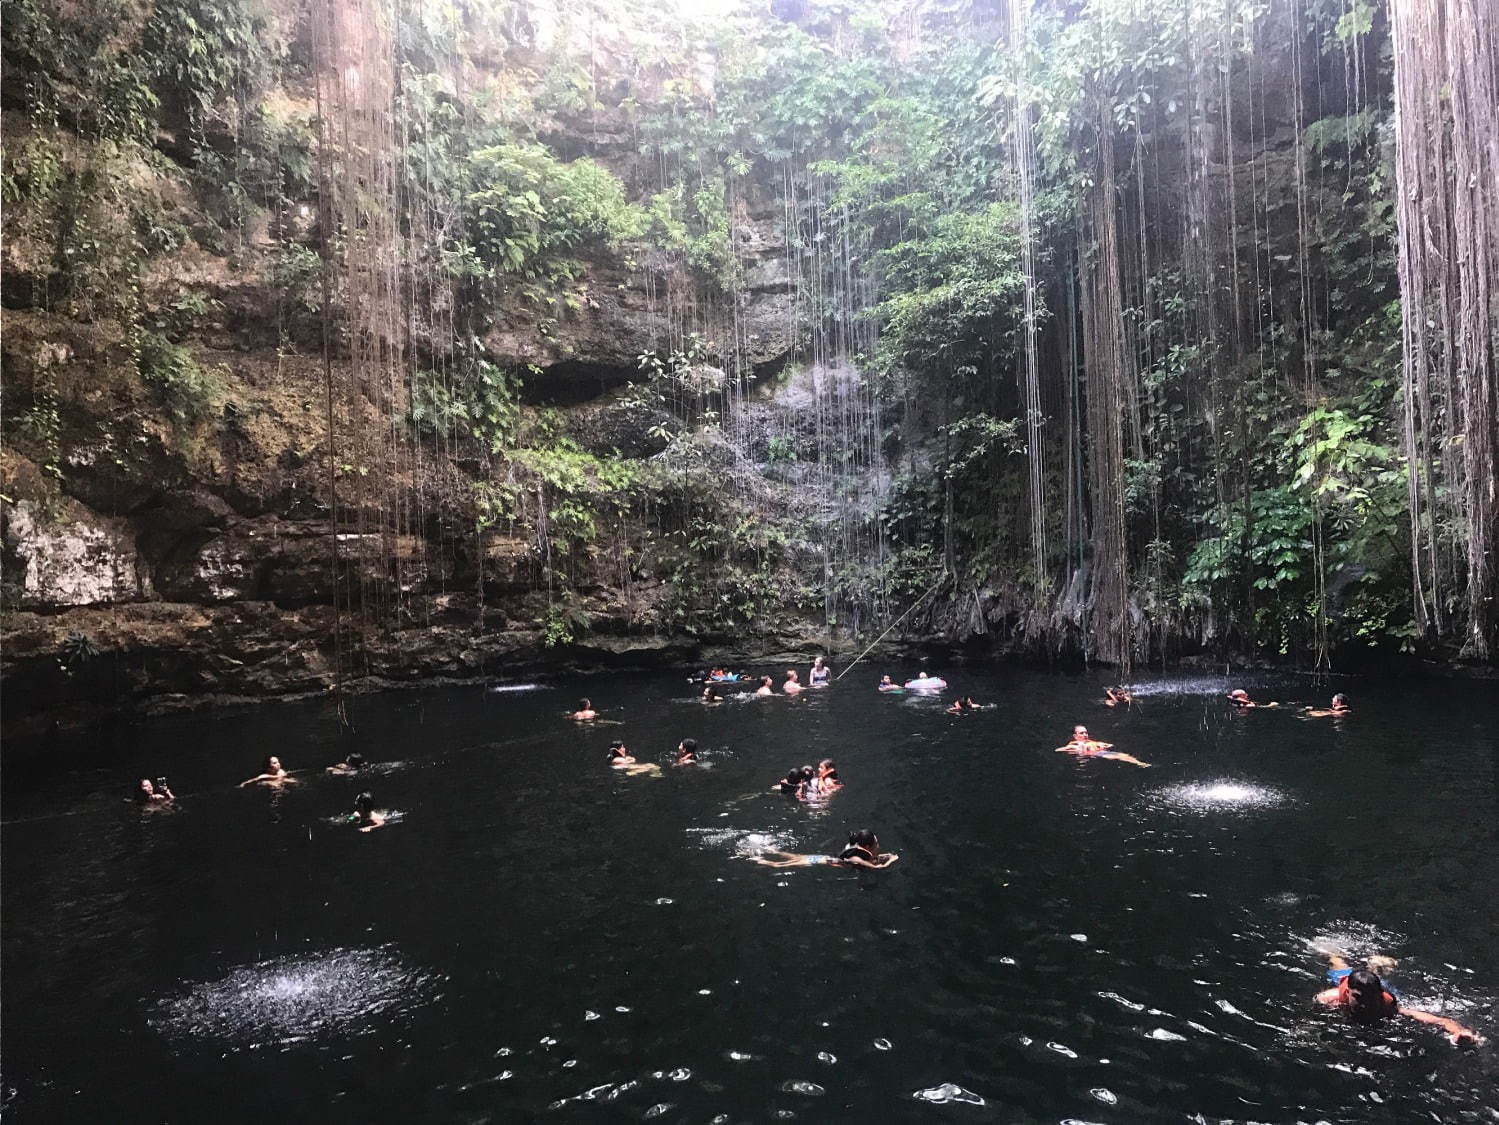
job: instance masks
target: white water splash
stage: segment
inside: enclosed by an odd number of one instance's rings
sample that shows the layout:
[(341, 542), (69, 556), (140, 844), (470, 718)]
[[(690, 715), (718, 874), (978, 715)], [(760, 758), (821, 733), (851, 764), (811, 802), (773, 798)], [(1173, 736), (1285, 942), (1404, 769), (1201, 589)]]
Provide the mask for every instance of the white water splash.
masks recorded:
[(1273, 787), (1250, 782), (1223, 780), (1216, 781), (1185, 783), (1161, 788), (1148, 793), (1145, 799), (1150, 807), (1173, 812), (1198, 815), (1221, 811), (1247, 811), (1275, 808), (1294, 803), (1293, 799), (1283, 791)]
[(550, 690), (546, 685), (530, 683), (493, 685), (487, 690), (491, 693), (514, 693)]
[(394, 956), (382, 949), (355, 949), (270, 960), (235, 970), (221, 980), (198, 985), (181, 998), (162, 1002), (148, 1022), (163, 1034), (220, 1039), (247, 1046), (299, 1040), (326, 1034), (350, 1032), (377, 1016), (422, 1002), (432, 977), (406, 969)]
[(935, 1104), (960, 1103), (976, 1105), (986, 1105), (985, 1100), (979, 1095), (952, 1083), (943, 1083), (937, 1086), (915, 1091), (912, 1095), (913, 1099)]

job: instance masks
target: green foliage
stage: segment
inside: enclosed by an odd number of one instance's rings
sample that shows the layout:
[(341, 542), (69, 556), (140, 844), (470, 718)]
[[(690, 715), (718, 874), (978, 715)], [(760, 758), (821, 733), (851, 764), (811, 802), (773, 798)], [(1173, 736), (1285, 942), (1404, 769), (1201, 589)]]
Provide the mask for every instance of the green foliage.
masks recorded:
[(179, 426), (190, 426), (210, 416), (216, 398), (221, 391), (221, 379), (218, 373), (204, 369), (188, 351), (155, 332), (141, 332), (138, 339), (138, 369), (141, 378), (158, 403)]
[(425, 370), (413, 374), (410, 391), (410, 422), (420, 433), (434, 435), (455, 435), (480, 439), (492, 452), (499, 453), (512, 443), (520, 418), (517, 382), (499, 366), (482, 358), (469, 358), (443, 371)]

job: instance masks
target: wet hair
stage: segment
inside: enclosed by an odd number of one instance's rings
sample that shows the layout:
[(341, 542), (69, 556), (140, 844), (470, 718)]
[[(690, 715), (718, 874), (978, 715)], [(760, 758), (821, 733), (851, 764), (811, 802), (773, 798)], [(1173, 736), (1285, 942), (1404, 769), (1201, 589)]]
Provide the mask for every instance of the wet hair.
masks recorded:
[(816, 771), (814, 767), (810, 765), (804, 765), (799, 771), (802, 777), (810, 779), (816, 777)]
[[(279, 755), (268, 755), (265, 760), (263, 771), (267, 773), (275, 772), (272, 766), (273, 761), (279, 762)], [(279, 767), (284, 769), (284, 766)]]
[(1339, 705), (1340, 703), (1346, 705), (1347, 701), (1346, 696), (1342, 693), (1336, 693), (1332, 698), (1332, 705), (1335, 706)]
[(1243, 689), (1233, 689), (1228, 694), (1228, 698), (1232, 700), (1248, 700), (1248, 693)]
[(1350, 1017), (1360, 1022), (1371, 1022), (1386, 1015), (1383, 983), (1375, 973), (1367, 969), (1358, 969), (1350, 973), (1346, 979), (1349, 1004), (1347, 1010)]
[(838, 774), (836, 765), (832, 759), (823, 759), (819, 764), (820, 768), (826, 768), (828, 771), (828, 776), (834, 780), (838, 780)]
[(697, 750), (697, 744), (695, 739), (689, 738), (681, 740), (679, 748), (679, 754), (684, 755), (695, 755)]
[(357, 752), (353, 752), (346, 756), (345, 764), (350, 768), (355, 769), (362, 768), (365, 764), (365, 759), (363, 755)]
[(800, 785), (804, 779), (800, 768), (794, 768), (778, 783), (780, 788), (784, 792), (794, 792)]
[(368, 816), (373, 810), (373, 797), (370, 792), (366, 791), (360, 793), (355, 800), (355, 805), (356, 813), (363, 817)]
[(586, 711), (591, 709), (591, 700), (587, 698), (581, 698), (579, 701), (578, 711)]
[(1085, 725), (1081, 724), (1076, 724), (1073, 728), (1074, 737), (1080, 734), (1085, 736), (1089, 733)]
[(135, 791), (135, 797), (138, 802), (143, 803), (148, 803), (151, 799), (152, 795), (155, 791), (154, 783), (149, 778), (142, 778)]
[(762, 675), (760, 679), (761, 686), (774, 684), (773, 683), (772, 677), (768, 675)]
[(796, 669), (787, 669), (787, 673), (788, 680), (798, 680), (798, 674)]
[(626, 756), (628, 752), (624, 742), (620, 740), (614, 740), (609, 747), (610, 758)]
[(877, 844), (877, 836), (871, 829), (863, 828), (849, 832), (848, 845), (851, 847), (855, 846), (867, 849), (873, 849)]

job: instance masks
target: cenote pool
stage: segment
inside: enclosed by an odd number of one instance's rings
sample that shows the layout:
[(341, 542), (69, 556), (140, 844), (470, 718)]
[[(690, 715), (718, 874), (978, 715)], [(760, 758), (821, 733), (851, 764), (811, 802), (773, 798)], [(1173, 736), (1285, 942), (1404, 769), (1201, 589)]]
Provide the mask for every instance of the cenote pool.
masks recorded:
[[(1493, 955), (1499, 931), (1499, 694), (1486, 684), (1336, 681), (1355, 707), (1345, 719), (1302, 720), (1287, 711), (1229, 712), (1223, 679), (1140, 680), (1133, 710), (1103, 708), (1101, 678), (989, 668), (942, 672), (993, 710), (951, 718), (937, 699), (877, 696), (867, 664), (828, 691), (704, 708), (681, 674), (588, 677), (511, 691), (437, 690), (352, 699), (350, 736), (327, 703), (276, 705), (145, 722), (102, 742), (64, 741), (8, 764), (3, 804), (3, 1086), (7, 1118), (22, 1121), (537, 1121), (1470, 1122), (1499, 1120), (1499, 968)], [(1309, 942), (1401, 959), (1390, 979), (1405, 999), (1474, 1025), (1491, 1043), (1463, 1051), (1412, 1020), (1361, 1029), (1314, 1007), (1324, 965)], [(886, 872), (760, 867), (744, 858), (764, 848), (836, 853), (850, 829), (868, 825), (901, 860)], [(833, 756), (847, 787), (819, 806), (766, 791), (790, 766)], [(1153, 768), (1054, 754), (1077, 721)], [(362, 787), (399, 816), (367, 836), (339, 821)], [(137, 778), (167, 775), (180, 807), (146, 814), (127, 800)], [(235, 787), (276, 752), (303, 782), (281, 793)], [(664, 766), (660, 776), (625, 776), (604, 764), (612, 737)], [(1332, 688), (1246, 679), (1257, 696), (1322, 703)], [(355, 749), (380, 764), (364, 779), (325, 777), (320, 770)], [(612, 725), (576, 726), (560, 716), (586, 693)], [(671, 768), (672, 748), (687, 735), (704, 747), (700, 768)]]

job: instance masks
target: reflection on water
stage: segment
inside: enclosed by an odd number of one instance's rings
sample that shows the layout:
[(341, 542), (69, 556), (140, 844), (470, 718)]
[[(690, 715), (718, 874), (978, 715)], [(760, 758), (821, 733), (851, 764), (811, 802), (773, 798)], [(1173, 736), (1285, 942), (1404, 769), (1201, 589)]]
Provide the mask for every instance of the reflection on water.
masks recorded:
[(1146, 800), (1150, 807), (1173, 812), (1203, 814), (1226, 810), (1255, 810), (1279, 807), (1290, 803), (1291, 798), (1281, 790), (1267, 785), (1233, 781), (1184, 782), (1154, 790), (1147, 795)]
[(432, 977), (408, 969), (384, 949), (353, 949), (306, 956), (279, 958), (235, 970), (221, 980), (198, 985), (182, 997), (162, 1002), (149, 1023), (164, 1034), (216, 1039), (241, 1047), (293, 1042), (320, 1035), (357, 1030), (359, 1025), (420, 1002)]
[(489, 693), (521, 693), (550, 690), (547, 685), (532, 683), (518, 683), (516, 684), (502, 684), (489, 686)]

